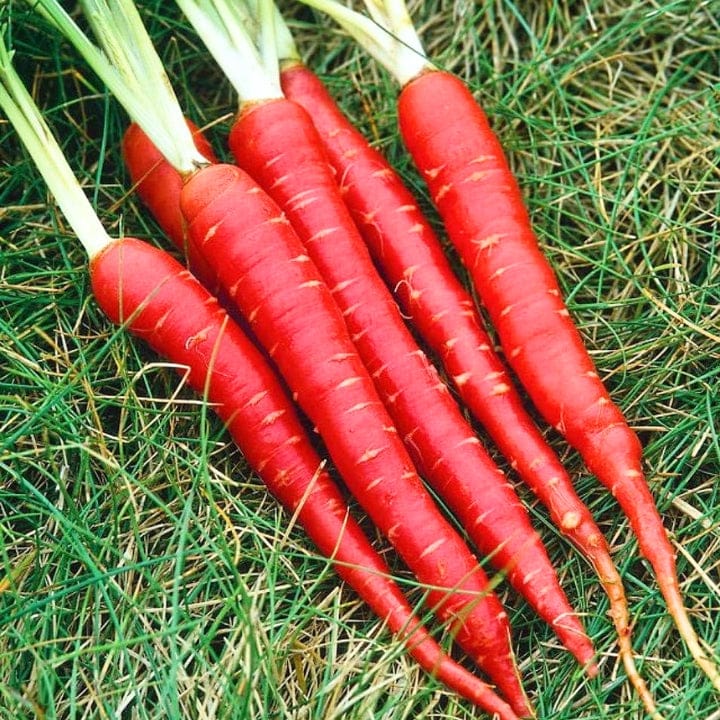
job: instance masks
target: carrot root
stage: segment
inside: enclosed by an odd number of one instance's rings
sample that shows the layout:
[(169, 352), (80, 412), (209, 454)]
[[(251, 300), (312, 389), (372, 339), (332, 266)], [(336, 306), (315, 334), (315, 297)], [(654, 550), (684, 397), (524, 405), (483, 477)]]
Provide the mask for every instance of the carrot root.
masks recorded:
[(379, 529), (389, 539), (422, 584), (428, 586), (428, 603), (438, 605), (441, 617), (454, 627), (461, 616), (466, 618), (457, 631), (458, 642), (475, 649), (474, 655), (520, 715), (528, 712), (508, 638), (508, 619), (497, 597), (490, 591), (484, 572), (462, 538), (440, 512), (414, 470), (414, 466), (378, 396), (365, 366), (361, 362), (336, 302), (283, 213), (238, 166), (216, 165), (197, 171), (184, 186), (180, 205), (187, 222), (190, 241), (211, 263), (221, 283), (277, 365), (301, 407), (317, 427), (338, 472)]

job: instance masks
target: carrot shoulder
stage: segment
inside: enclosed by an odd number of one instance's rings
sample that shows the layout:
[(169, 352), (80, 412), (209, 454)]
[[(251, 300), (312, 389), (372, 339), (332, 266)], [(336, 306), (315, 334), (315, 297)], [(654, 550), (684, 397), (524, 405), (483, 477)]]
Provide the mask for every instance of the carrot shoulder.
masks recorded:
[[(150, 211), (160, 227), (176, 248), (186, 255), (191, 251), (187, 241), (185, 225), (180, 208), (180, 196), (184, 182), (180, 173), (170, 165), (137, 123), (131, 123), (123, 135), (122, 148), (123, 157), (135, 191)], [(188, 260), (189, 266), (194, 275), (213, 292), (217, 292), (217, 281), (212, 270), (200, 255), (194, 254)], [(210, 143), (196, 125), (187, 118), (186, 122), (191, 132), (196, 149), (210, 162), (218, 162)]]

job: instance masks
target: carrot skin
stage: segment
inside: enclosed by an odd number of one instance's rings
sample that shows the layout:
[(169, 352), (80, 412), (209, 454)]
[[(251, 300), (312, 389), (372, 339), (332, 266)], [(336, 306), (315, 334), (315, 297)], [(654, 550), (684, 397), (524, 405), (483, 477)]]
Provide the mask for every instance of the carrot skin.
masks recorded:
[(482, 447), (434, 369), (409, 333), (387, 288), (373, 266), (372, 260), (340, 195), (309, 114), (293, 102), (282, 99), (248, 105), (240, 114), (228, 139), (236, 160), (271, 196), (284, 211), (330, 287), (344, 315), (353, 340), (417, 466), (458, 517), (483, 555), (488, 556), (495, 567), (507, 573), (512, 584), (556, 630), (564, 643), (584, 665), (592, 661), (593, 648), (562, 589), (542, 543), (514, 491)]
[[(471, 642), (481, 648), (475, 658), (491, 668), (498, 684), (518, 688), (512, 655), (506, 614), (488, 587), (487, 578), (461, 538), (440, 513), (421, 482), (357, 352), (332, 295), (282, 212), (247, 174), (235, 166), (215, 165), (196, 172), (184, 186), (180, 205), (188, 223), (189, 239), (213, 266), (223, 286), (277, 366), (299, 404), (317, 428), (334, 463), (349, 488), (427, 590), (427, 601), (450, 626), (461, 646)], [(526, 714), (527, 705), (516, 698), (513, 706)]]
[(233, 438), (269, 490), (290, 512), (297, 512), (298, 521), (324, 556), (332, 559), (337, 572), (387, 624), (390, 630), (404, 640), (409, 652), (424, 669), (469, 700), (507, 720), (513, 720), (517, 716), (488, 686), (449, 658), (418, 621), (387, 567), (349, 513), (346, 503), (304, 435), (299, 420), (277, 378), (257, 350), (211, 296), (179, 263), (163, 252), (141, 241), (129, 238), (111, 244), (91, 261), (92, 288), (100, 306), (113, 322), (127, 325), (131, 332), (148, 343), (159, 355), (188, 368), (187, 384), (206, 397), (226, 424)]
[[(683, 611), (673, 551), (643, 474), (640, 442), (603, 385), (564, 304), (557, 279), (538, 246), (520, 190), (489, 121), (461, 80), (443, 71), (430, 71), (411, 80), (402, 90), (398, 104), (398, 117), (404, 142), (427, 183), (450, 238), (457, 249), (490, 316), (506, 356), (540, 413), (579, 451), (589, 469), (611, 491), (626, 514), (638, 540), (640, 551), (653, 567), (661, 590), (687, 642), (692, 631)], [(717, 681), (717, 671), (709, 668), (710, 675)], [(703, 655), (698, 646), (694, 654)]]

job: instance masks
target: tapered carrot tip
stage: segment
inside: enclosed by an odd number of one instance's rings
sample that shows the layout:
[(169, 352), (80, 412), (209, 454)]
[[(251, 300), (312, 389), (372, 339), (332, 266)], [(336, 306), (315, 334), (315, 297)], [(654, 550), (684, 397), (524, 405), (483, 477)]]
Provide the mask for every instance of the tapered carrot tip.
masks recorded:
[[(501, 655), (496, 652), (482, 657), (475, 656), (474, 660), (492, 679), (496, 686), (497, 691), (509, 704), (517, 715), (522, 718), (535, 717), (535, 713), (529, 702), (523, 686), (521, 677), (513, 654)], [(466, 647), (467, 643), (458, 639), (458, 644), (462, 647)]]
[(466, 672), (461, 666), (450, 667), (449, 665), (443, 668), (443, 672), (438, 674), (438, 678), (443, 680), (463, 696), (481, 708), (493, 718), (500, 720), (519, 720), (522, 715), (518, 715), (505, 700), (498, 695), (487, 685), (471, 674)]
[[(536, 716), (534, 710), (530, 704), (522, 683), (522, 679), (513, 654), (505, 656), (496, 653), (489, 656), (479, 657), (475, 655), (474, 661), (480, 667), (492, 678), (496, 690), (508, 703), (516, 715), (521, 718), (532, 718)], [(462, 647), (467, 643), (458, 640), (458, 644)]]
[[(520, 718), (536, 718), (537, 716), (533, 708), (529, 704), (526, 699), (510, 698), (512, 699), (508, 699), (508, 706), (512, 711), (511, 717)], [(499, 714), (498, 710), (494, 711)]]
[[(673, 618), (678, 631), (696, 664), (710, 680), (716, 690), (720, 693), (720, 672), (717, 665), (708, 655), (702, 647), (688, 616), (687, 611), (683, 604), (679, 588), (676, 592), (668, 591), (664, 593), (669, 612)], [(674, 577), (669, 580), (665, 578), (665, 587), (675, 586)], [(663, 588), (662, 578), (658, 577), (659, 585)]]
[(626, 673), (633, 687), (643, 703), (648, 716), (655, 720), (665, 720), (664, 716), (658, 711), (653, 697), (639, 673), (635, 664), (631, 646), (627, 636), (624, 638), (620, 635), (620, 649)]
[[(611, 485), (612, 492), (629, 517), (639, 542), (641, 554), (650, 562), (656, 575), (657, 583), (679, 634), (696, 664), (712, 683), (716, 691), (720, 692), (720, 669), (702, 646), (688, 615), (680, 588), (675, 558), (675, 551), (670, 541), (640, 468), (640, 444), (636, 439), (630, 450), (619, 453), (614, 448), (629, 440), (622, 436), (612, 439), (615, 445), (607, 457), (629, 457), (632, 449), (636, 453), (632, 461), (621, 465), (619, 469), (609, 466), (614, 478), (622, 478)], [(602, 440), (608, 445), (607, 433)]]
[(599, 576), (609, 598), (611, 607), (610, 613), (617, 632), (619, 652), (623, 662), (628, 679), (642, 702), (649, 717), (653, 720), (664, 720), (663, 716), (657, 709), (653, 695), (640, 675), (636, 665), (632, 646), (630, 622), (627, 603), (621, 579), (608, 553), (602, 552), (593, 558)]
[[(666, 557), (661, 560), (667, 567), (664, 572), (662, 570), (657, 573), (657, 581), (677, 630), (696, 664), (712, 683), (716, 691), (720, 692), (720, 671), (717, 664), (708, 654), (703, 647), (693, 627), (684, 604), (677, 577), (673, 555), (666, 552)], [(655, 568), (661, 562), (656, 559)], [(647, 552), (645, 557), (652, 557)]]
[(576, 635), (575, 643), (568, 639), (565, 640), (567, 646), (583, 668), (589, 678), (593, 678), (597, 676), (599, 672), (599, 668), (596, 659), (596, 655), (594, 647), (585, 632), (578, 619), (577, 621), (582, 631), (580, 635)]
[(519, 718), (536, 718), (537, 715), (534, 709), (530, 704), (526, 696), (521, 697), (523, 698), (514, 698), (510, 701), (510, 705)]
[[(501, 688), (501, 691), (508, 701), (514, 712), (521, 718), (535, 718), (536, 714), (527, 697), (521, 685), (519, 690), (511, 693)], [(516, 674), (513, 678), (509, 678), (509, 683), (502, 683), (513, 688), (519, 682), (519, 678)]]
[(599, 669), (595, 660), (595, 649), (578, 617), (574, 614), (562, 616), (553, 622), (553, 628), (565, 647), (576, 659), (585, 670), (589, 677), (593, 678), (598, 674)]

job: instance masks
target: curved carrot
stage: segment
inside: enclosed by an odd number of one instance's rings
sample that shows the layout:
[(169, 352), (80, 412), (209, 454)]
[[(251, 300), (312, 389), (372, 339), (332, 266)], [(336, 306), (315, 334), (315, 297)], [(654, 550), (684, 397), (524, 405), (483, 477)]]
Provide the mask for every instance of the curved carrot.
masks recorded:
[(580, 500), (564, 467), (530, 418), (474, 308), (473, 300), (454, 274), (439, 241), (409, 190), (384, 158), (345, 117), (320, 79), (297, 59), (283, 65), (281, 79), (286, 96), (303, 106), (311, 115), (345, 201), (375, 261), (394, 291), (405, 315), (442, 360), (465, 405), (473, 412), (519, 475), (546, 506), (556, 527), (566, 535), (592, 563), (610, 601), (610, 610), (617, 631), (620, 650), (634, 684), (642, 683), (634, 666), (628, 608), (621, 578), (612, 560), (606, 540), (585, 504)]
[(466, 86), (452, 74), (428, 70), (406, 84), (401, 93), (398, 106), (400, 128), (407, 147), (425, 179), (451, 239), (456, 246), (497, 331), (506, 356), (541, 414), (579, 451), (591, 472), (609, 489), (627, 515), (639, 543), (640, 551), (653, 567), (659, 587), (679, 631), (699, 666), (720, 690), (720, 674), (699, 643), (684, 606), (678, 580), (674, 552), (643, 473), (641, 444), (604, 386), (563, 301), (557, 279), (539, 247), (517, 183), (487, 119)]
[(593, 647), (566, 597), (544, 547), (516, 493), (483, 448), (435, 370), (406, 327), (392, 297), (379, 275), (339, 192), (319, 138), (308, 113), (290, 100), (281, 98), (244, 105), (230, 133), (229, 144), (238, 163), (263, 187), (284, 211), (331, 290), (342, 312), (355, 344), (391, 416), (421, 473), (448, 505), (480, 551), (499, 570), (507, 573), (512, 584), (553, 628), (567, 648), (594, 674)]
[(520, 714), (528, 712), (510, 647), (507, 616), (488, 585), (487, 578), (460, 537), (443, 518), (423, 486), (389, 416), (385, 410), (349, 336), (344, 320), (329, 290), (284, 215), (275, 204), (245, 172), (234, 166), (214, 165), (197, 172), (185, 182), (180, 205), (188, 224), (189, 239), (216, 270), (219, 280), (281, 372), (299, 404), (316, 426), (334, 463), (348, 487), (427, 590), (427, 602), (449, 623), (457, 640), (490, 675)]
[(250, 340), (242, 333), (208, 292), (180, 264), (164, 252), (136, 239), (128, 238), (111, 243), (90, 260), (92, 289), (99, 306), (113, 322), (125, 325), (132, 334), (147, 342), (158, 354), (188, 369), (187, 384), (208, 399), (216, 413), (225, 421), (234, 440), (268, 489), (289, 511), (297, 514), (298, 521), (323, 556), (330, 558), (336, 571), (404, 643), (411, 656), (428, 672), (468, 700), (506, 720), (513, 720), (517, 716), (489, 687), (447, 656), (419, 621), (391, 575), (388, 568), (350, 514), (345, 500), (306, 438), (294, 408), (275, 375)]

